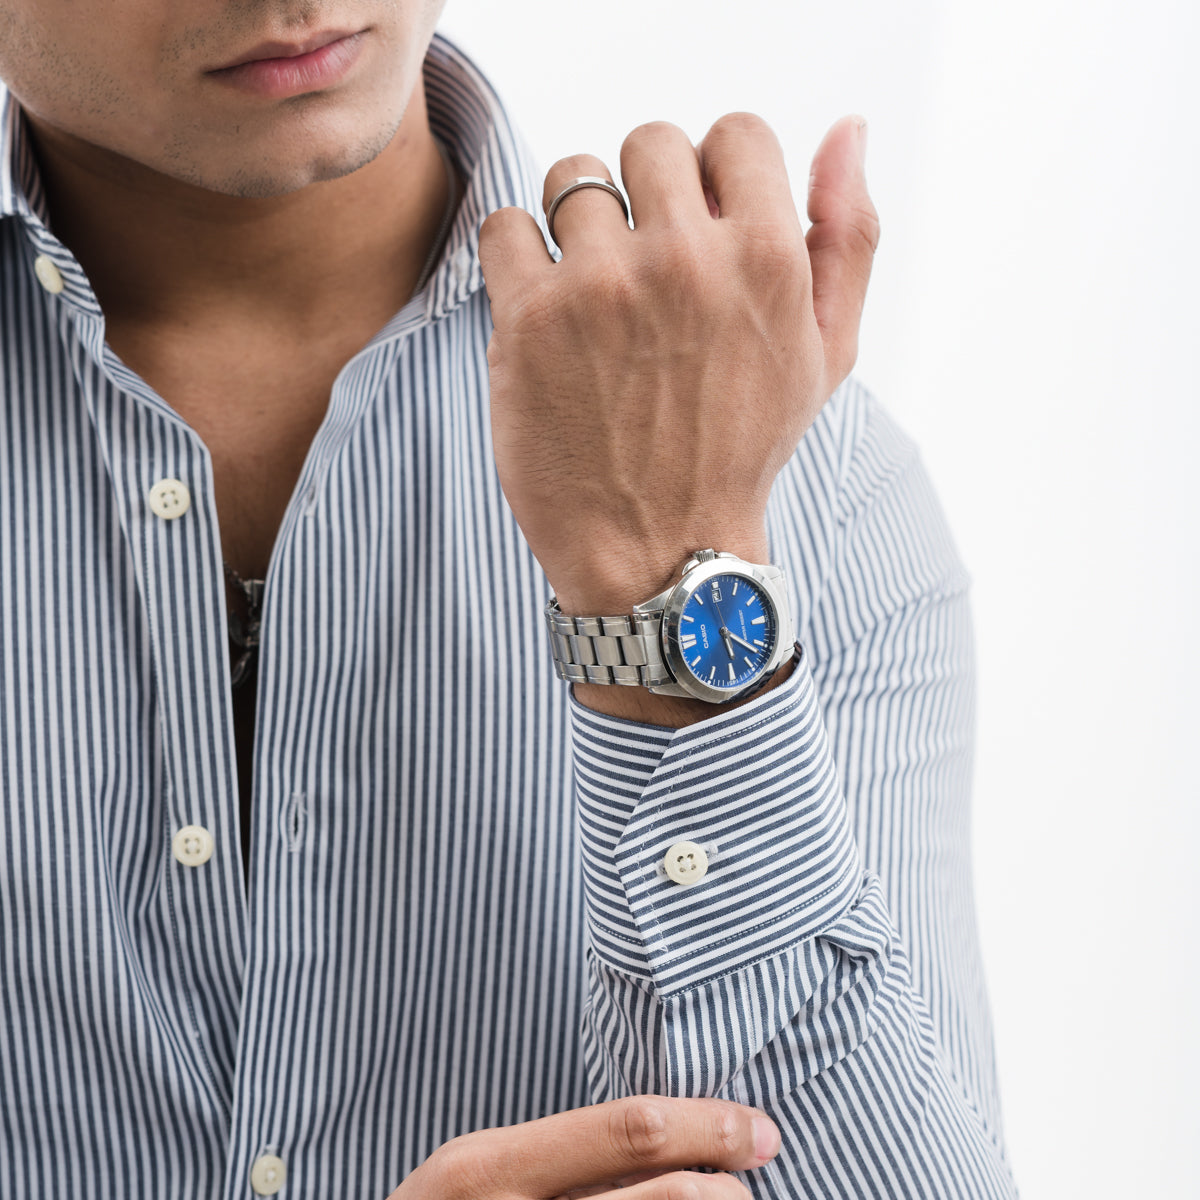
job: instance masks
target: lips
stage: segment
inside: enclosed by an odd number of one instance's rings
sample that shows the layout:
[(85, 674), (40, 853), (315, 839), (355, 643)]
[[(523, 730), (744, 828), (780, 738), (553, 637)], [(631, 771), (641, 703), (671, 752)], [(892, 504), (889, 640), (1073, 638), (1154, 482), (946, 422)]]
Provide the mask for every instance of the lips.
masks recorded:
[(267, 41), (260, 44), (227, 64), (204, 72), (210, 79), (243, 93), (269, 100), (278, 100), (327, 91), (346, 80), (358, 62), (369, 29), (354, 31), (323, 31), (298, 42)]
[(336, 42), (352, 36), (361, 31), (355, 30), (341, 30), (317, 33), (300, 42), (269, 41), (262, 43), (238, 58), (221, 66), (208, 70), (207, 74), (217, 74), (223, 71), (228, 71), (247, 64), (266, 61), (297, 58), (310, 54)]

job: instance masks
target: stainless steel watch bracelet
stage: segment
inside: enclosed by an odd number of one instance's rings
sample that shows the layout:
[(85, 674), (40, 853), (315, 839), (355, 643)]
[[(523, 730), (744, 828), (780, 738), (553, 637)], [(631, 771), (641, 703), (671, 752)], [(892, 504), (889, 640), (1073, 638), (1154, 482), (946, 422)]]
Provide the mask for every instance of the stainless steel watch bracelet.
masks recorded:
[(663, 659), (661, 640), (662, 610), (611, 617), (571, 616), (561, 612), (555, 599), (546, 605), (545, 617), (552, 646), (555, 670), (559, 678), (574, 683), (591, 683), (646, 687), (659, 687), (674, 682)]
[[(611, 684), (645, 688), (659, 695), (699, 699), (709, 703), (727, 703), (755, 693), (782, 662), (792, 641), (792, 625), (782, 571), (777, 566), (748, 563), (732, 553), (705, 549), (695, 551), (680, 571), (679, 577), (660, 593), (633, 607), (632, 613), (615, 616), (573, 616), (562, 613), (555, 597), (546, 606), (545, 615), (555, 669), (559, 678), (574, 684)], [(715, 579), (727, 572), (748, 582), (766, 607), (758, 622), (766, 622), (768, 611), (773, 611), (778, 622), (774, 635), (778, 640), (756, 675), (748, 679), (742, 688), (722, 687), (707, 679), (692, 678), (682, 647), (687, 643), (678, 630), (680, 622), (695, 619), (684, 614), (698, 588), (712, 582), (715, 605), (720, 599)], [(726, 630), (721, 630), (732, 661), (732, 640), (737, 640), (753, 652), (743, 620), (742, 636), (736, 638)], [(730, 680), (735, 677), (731, 661)]]

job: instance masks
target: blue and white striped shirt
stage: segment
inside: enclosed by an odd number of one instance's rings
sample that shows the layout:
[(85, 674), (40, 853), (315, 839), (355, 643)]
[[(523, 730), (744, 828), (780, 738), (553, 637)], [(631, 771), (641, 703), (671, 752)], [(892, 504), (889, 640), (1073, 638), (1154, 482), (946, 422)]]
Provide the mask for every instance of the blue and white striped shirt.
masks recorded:
[[(41, 186), (16, 104), (0, 93), (0, 1197), (246, 1198), (272, 1155), (284, 1198), (383, 1197), (445, 1139), (631, 1092), (720, 1095), (766, 1108), (784, 1130), (780, 1157), (748, 1180), (761, 1197), (1011, 1196), (973, 912), (969, 847), (972, 663), (965, 577), (913, 448), (862, 389), (849, 382), (830, 401), (779, 480), (768, 517), (775, 559), (787, 568), (806, 658), (786, 686), (677, 733), (604, 717), (574, 705), (552, 672), (540, 615), (547, 587), (500, 492), (490, 449), (486, 356), (491, 321), (476, 251), (481, 218), (503, 204), (540, 212), (540, 189), (500, 104), (473, 64), (439, 38), (426, 65), (431, 120), (468, 187), (433, 279), (341, 373), (276, 540), (264, 603), (249, 886), (243, 880), (223, 572), (210, 458), (198, 436), (106, 347), (103, 315), (79, 264), (48, 228)], [(713, 851), (707, 877), (682, 889), (660, 869), (666, 848), (686, 838)], [(177, 480), (174, 510), (152, 489)]]

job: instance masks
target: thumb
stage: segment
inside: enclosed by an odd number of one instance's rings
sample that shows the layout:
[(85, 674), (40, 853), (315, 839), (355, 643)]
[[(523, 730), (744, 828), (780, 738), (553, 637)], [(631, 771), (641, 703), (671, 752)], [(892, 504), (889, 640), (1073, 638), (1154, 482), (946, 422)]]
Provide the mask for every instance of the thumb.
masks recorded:
[(857, 357), (859, 327), (875, 250), (879, 240), (879, 219), (867, 190), (863, 166), (866, 148), (866, 120), (860, 116), (842, 117), (827, 133), (814, 157), (809, 183), (808, 212), (811, 225), (806, 238), (812, 269), (814, 310), (825, 348), (827, 385), (830, 392), (848, 375)]

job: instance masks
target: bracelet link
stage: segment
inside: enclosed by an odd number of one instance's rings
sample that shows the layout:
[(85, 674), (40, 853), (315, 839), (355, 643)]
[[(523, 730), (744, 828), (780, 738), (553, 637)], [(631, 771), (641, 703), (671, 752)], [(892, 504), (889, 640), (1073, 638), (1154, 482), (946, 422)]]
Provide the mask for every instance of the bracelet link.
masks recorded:
[(617, 667), (625, 665), (626, 661), (623, 651), (622, 641), (620, 637), (601, 636), (592, 643), (597, 662), (607, 667)]
[(596, 617), (564, 615), (553, 600), (546, 606), (545, 619), (551, 643), (556, 674), (566, 682), (648, 687), (672, 682), (663, 660), (660, 641), (662, 612), (637, 612), (630, 615)]
[(571, 650), (570, 660), (575, 664), (583, 666), (591, 666), (596, 664), (596, 659), (594, 651), (594, 644), (591, 637), (587, 635), (572, 634), (569, 638)]

